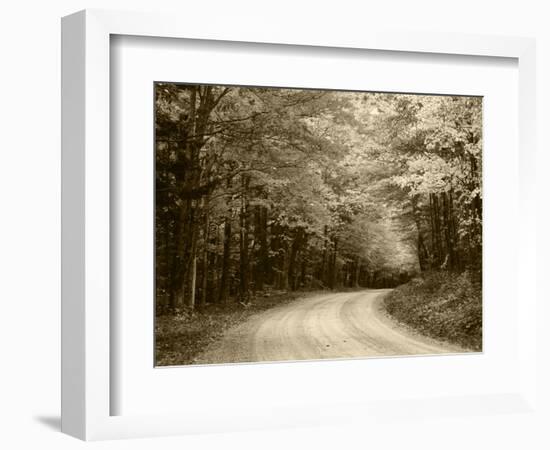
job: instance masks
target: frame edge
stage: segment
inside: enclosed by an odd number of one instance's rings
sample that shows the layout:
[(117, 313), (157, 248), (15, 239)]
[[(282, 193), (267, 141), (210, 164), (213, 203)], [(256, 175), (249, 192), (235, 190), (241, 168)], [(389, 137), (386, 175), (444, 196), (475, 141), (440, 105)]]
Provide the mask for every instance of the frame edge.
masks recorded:
[(62, 432), (81, 439), (86, 439), (85, 352), (85, 226), (84, 196), (85, 192), (85, 62), (86, 54), (85, 50), (86, 16), (84, 10), (62, 18), (61, 25), (61, 120), (62, 124), (61, 143), (61, 211), (61, 296), (62, 300), (61, 313), (61, 428)]

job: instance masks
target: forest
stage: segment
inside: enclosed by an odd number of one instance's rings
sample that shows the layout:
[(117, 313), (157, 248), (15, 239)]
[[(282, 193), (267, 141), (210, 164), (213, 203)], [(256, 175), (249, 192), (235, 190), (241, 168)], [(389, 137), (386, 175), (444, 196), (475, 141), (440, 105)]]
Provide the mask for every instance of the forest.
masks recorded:
[(202, 311), (210, 305), (240, 304), (244, 307), (268, 291), (340, 290), (358, 288), (395, 288), (424, 273), (466, 274), (475, 282), (481, 282), (482, 216), (482, 98), (476, 97), (402, 94), (165, 83), (155, 83), (155, 191), (156, 316), (177, 315), (179, 311)]

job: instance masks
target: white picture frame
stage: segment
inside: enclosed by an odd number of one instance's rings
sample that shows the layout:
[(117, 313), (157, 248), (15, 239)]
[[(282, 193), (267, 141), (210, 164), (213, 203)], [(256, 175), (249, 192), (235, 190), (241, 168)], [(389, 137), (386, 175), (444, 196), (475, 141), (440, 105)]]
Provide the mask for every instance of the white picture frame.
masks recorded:
[(218, 413), (195, 414), (189, 409), (178, 414), (111, 415), (111, 392), (114, 388), (110, 377), (112, 324), (110, 318), (110, 179), (115, 175), (110, 172), (110, 39), (112, 35), (154, 37), (271, 44), (282, 44), (341, 49), (364, 49), (385, 51), (514, 58), (518, 61), (519, 85), (519, 216), (517, 267), (518, 286), (533, 286), (522, 289), (522, 302), (518, 304), (519, 375), (516, 391), (487, 396), (477, 395), (469, 399), (457, 398), (402, 400), (399, 415), (413, 415), (426, 408), (442, 416), (449, 415), (495, 414), (504, 408), (520, 413), (537, 414), (536, 367), (536, 314), (535, 269), (524, 261), (534, 261), (536, 252), (534, 207), (535, 139), (535, 44), (534, 39), (428, 33), (401, 33), (378, 31), (349, 30), (336, 36), (311, 27), (281, 31), (278, 27), (256, 22), (245, 28), (234, 28), (228, 23), (214, 20), (206, 26), (198, 21), (185, 21), (170, 15), (87, 10), (63, 18), (62, 25), (62, 303), (62, 431), (85, 440), (158, 436), (201, 432), (241, 430), (325, 423), (344, 420), (359, 420), (380, 415), (390, 418), (395, 401), (332, 405), (329, 413), (319, 414), (317, 405), (305, 405), (300, 408), (274, 408), (271, 412), (243, 411), (233, 414), (222, 407)]

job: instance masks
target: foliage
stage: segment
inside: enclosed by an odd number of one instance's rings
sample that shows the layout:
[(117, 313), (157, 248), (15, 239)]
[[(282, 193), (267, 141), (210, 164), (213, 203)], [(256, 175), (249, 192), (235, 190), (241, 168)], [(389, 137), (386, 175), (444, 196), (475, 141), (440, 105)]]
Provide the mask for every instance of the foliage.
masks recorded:
[(179, 306), (222, 302), (233, 296), (246, 303), (251, 293), (268, 285), (283, 289), (310, 287), (394, 286), (417, 271), (414, 249), (399, 226), (395, 206), (382, 202), (374, 181), (388, 170), (365, 148), (372, 139), (364, 133), (365, 123), (374, 121), (365, 106), (363, 94), (321, 91), (186, 85), (157, 83), (156, 90), (156, 194), (157, 308), (159, 312), (174, 310)]
[(482, 139), (481, 128), (481, 99), (476, 97), (460, 97), (392, 95), (382, 98), (383, 118), (373, 133), (377, 142), (385, 148), (379, 152), (393, 169), (384, 180), (388, 190), (394, 184), (406, 195), (396, 199), (405, 214), (414, 225), (411, 229), (411, 240), (415, 240), (421, 269), (481, 270), (481, 223), (482, 219), (481, 152)]
[(385, 299), (385, 306), (388, 313), (397, 320), (429, 336), (457, 344), (467, 349), (482, 351), (482, 301), (481, 284), (467, 272), (460, 274), (450, 273), (441, 271), (427, 273), (392, 291)]

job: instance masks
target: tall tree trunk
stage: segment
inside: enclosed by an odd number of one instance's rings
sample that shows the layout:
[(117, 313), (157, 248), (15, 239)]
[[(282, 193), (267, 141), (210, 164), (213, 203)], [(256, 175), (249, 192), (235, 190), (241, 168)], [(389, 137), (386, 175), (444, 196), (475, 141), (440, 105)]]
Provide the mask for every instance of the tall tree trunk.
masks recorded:
[(436, 234), (437, 256), (437, 264), (439, 268), (443, 264), (444, 260), (443, 241), (442, 236), (441, 215), (441, 211), (439, 199), (437, 195), (434, 195), (434, 202), (435, 210), (434, 212), (435, 216)]
[(180, 217), (180, 231), (178, 239), (178, 245), (179, 285), (179, 303), (194, 307), (194, 297), (195, 283), (193, 279), (196, 254), (197, 226), (196, 218), (197, 208), (193, 199), (185, 198), (184, 193), (194, 190), (200, 179), (200, 166), (198, 162), (198, 153), (199, 149), (195, 137), (197, 117), (196, 104), (197, 97), (196, 95), (197, 87), (193, 86), (190, 93), (190, 103), (189, 120), (182, 127), (185, 131), (186, 137), (184, 141), (185, 147), (180, 148), (178, 159), (180, 192), (183, 196)]
[(206, 304), (208, 281), (208, 252), (209, 230), (209, 194), (207, 194), (203, 200), (203, 215), (204, 219), (203, 228), (203, 234), (204, 240), (202, 260), (202, 272), (201, 295), (199, 305), (200, 308), (203, 308)]
[(359, 283), (361, 268), (361, 260), (359, 256), (357, 256), (356, 259), (355, 265), (355, 269), (353, 285), (354, 288), (358, 288), (359, 287)]
[(196, 272), (197, 258), (195, 254), (192, 259), (191, 269), (190, 284), (190, 294), (188, 302), (188, 307), (189, 305), (190, 309), (194, 309), (195, 305), (196, 293)]
[(174, 237), (175, 249), (172, 265), (173, 269), (171, 280), (170, 304), (172, 309), (176, 306), (182, 304), (194, 305), (195, 300), (196, 280), (197, 243), (199, 226), (197, 219), (196, 193), (200, 192), (203, 168), (201, 167), (200, 152), (206, 141), (205, 137), (209, 127), (209, 117), (216, 105), (212, 86), (192, 86), (181, 87), (182, 90), (189, 94), (189, 107), (188, 114), (181, 116), (178, 126), (178, 135), (174, 167), (176, 194), (179, 198), (181, 204)]
[(451, 233), (453, 246), (453, 250), (455, 255), (455, 264), (457, 269), (461, 270), (463, 269), (462, 262), (462, 256), (460, 253), (459, 244), (459, 240), (457, 228), (457, 224), (456, 215), (454, 207), (454, 202), (453, 189), (451, 188), (449, 195), (449, 201), (450, 221)]
[(180, 277), (183, 271), (182, 266), (182, 259), (183, 253), (181, 231), (183, 216), (181, 208), (175, 222), (174, 239), (174, 249), (171, 260), (170, 279), (169, 306), (172, 313), (175, 312), (176, 308), (178, 307), (180, 283)]
[[(481, 221), (482, 215), (482, 202), (481, 197), (478, 192), (474, 197), (473, 201), (473, 205), (476, 217)], [(478, 164), (474, 155), (470, 155), (470, 165), (471, 175), (472, 179), (478, 179)], [(471, 188), (472, 192), (474, 187), (472, 184)]]
[(193, 281), (193, 267), (194, 261), (197, 255), (197, 242), (198, 238), (199, 224), (196, 216), (198, 212), (194, 201), (190, 201), (188, 207), (188, 214), (185, 220), (184, 227), (182, 234), (183, 246), (184, 247), (182, 261), (182, 271), (180, 293), (180, 304), (189, 306), (194, 305), (195, 298), (192, 295), (196, 286)]
[(221, 277), (219, 291), (218, 302), (224, 304), (227, 302), (229, 283), (230, 260), (231, 244), (232, 229), (231, 224), (231, 216), (226, 216), (224, 223), (224, 229), (223, 252), (222, 262)]
[(255, 211), (256, 217), (256, 231), (259, 247), (256, 268), (255, 284), (257, 285), (257, 289), (261, 291), (264, 289), (264, 284), (268, 275), (269, 267), (269, 260), (268, 262), (269, 255), (267, 233), (267, 208), (258, 204)]
[(428, 255), (424, 241), (420, 213), (418, 209), (418, 198), (415, 197), (411, 199), (412, 211), (414, 220), (417, 230), (417, 252), (420, 270), (425, 271), (428, 267)]
[(288, 275), (290, 258), (289, 257), (288, 245), (285, 243), (282, 247), (280, 252), (279, 269), (280, 276), (279, 279), (279, 284), (278, 288), (285, 291), (289, 289), (289, 277)]
[(300, 281), (300, 286), (303, 287), (307, 287), (307, 265), (306, 250), (304, 249), (301, 253), (301, 260)]
[(329, 281), (329, 285), (330, 289), (335, 289), (336, 285), (337, 277), (337, 263), (336, 265), (337, 260), (338, 242), (337, 238), (333, 238), (333, 251), (331, 257), (330, 266)]
[(216, 250), (214, 258), (215, 275), (214, 276), (215, 282), (214, 286), (212, 290), (213, 301), (215, 302), (219, 301), (217, 295), (219, 295), (219, 291), (221, 283), (222, 263), (222, 257), (217, 250), (222, 242), (220, 238), (220, 226), (216, 226), (216, 231), (215, 246)]
[(296, 281), (297, 277), (296, 268), (297, 264), (296, 263), (297, 255), (300, 249), (302, 242), (303, 230), (299, 227), (295, 232), (293, 241), (291, 245), (289, 258), (288, 271), (288, 277), (290, 286), (292, 290), (297, 290)]
[(270, 261), (272, 268), (269, 273), (270, 277), (268, 279), (270, 284), (278, 288), (279, 288), (280, 279), (279, 266), (279, 253), (281, 249), (281, 231), (280, 226), (276, 223), (271, 224), (270, 237), (271, 235), (270, 243), (270, 247), (272, 255), (273, 255), (270, 259)]
[(454, 265), (454, 257), (452, 249), (450, 230), (449, 221), (449, 215), (447, 198), (447, 194), (448, 193), (444, 192), (440, 194), (442, 202), (444, 232), (445, 252), (446, 256), (445, 258), (448, 269), (452, 269)]
[(430, 193), (429, 196), (430, 228), (431, 244), (431, 250), (429, 253), (429, 269), (433, 268), (439, 261), (437, 254), (437, 245), (436, 228), (435, 209), (434, 194)]
[(301, 264), (300, 273), (300, 280), (299, 284), (301, 287), (305, 287), (307, 283), (307, 273), (308, 241), (308, 234), (304, 232), (302, 243), (302, 249), (300, 252), (300, 266)]
[(444, 194), (446, 199), (445, 204), (445, 211), (446, 215), (445, 219), (446, 225), (446, 239), (448, 248), (450, 265), (448, 266), (453, 270), (459, 267), (456, 241), (457, 243), (455, 228), (454, 223), (455, 221), (454, 216), (452, 194), (452, 190)]
[(249, 177), (243, 174), (242, 179), (242, 188), (243, 192), (241, 196), (240, 230), (240, 287), (239, 291), (240, 301), (246, 304), (248, 304), (250, 300), (249, 285), (250, 266), (249, 261), (249, 229), (248, 206), (248, 197)]
[(197, 245), (199, 229), (199, 222), (197, 216), (198, 212), (196, 202), (191, 202), (191, 213), (189, 223), (189, 231), (186, 235), (188, 242), (188, 248), (187, 259), (188, 263), (186, 276), (184, 276), (184, 284), (182, 287), (182, 296), (186, 305), (193, 309), (196, 301), (196, 269), (197, 249)]
[(328, 271), (328, 245), (329, 241), (328, 236), (328, 227), (329, 226), (325, 225), (323, 235), (323, 247), (322, 260), (319, 278), (325, 287), (329, 284), (327, 275)]

